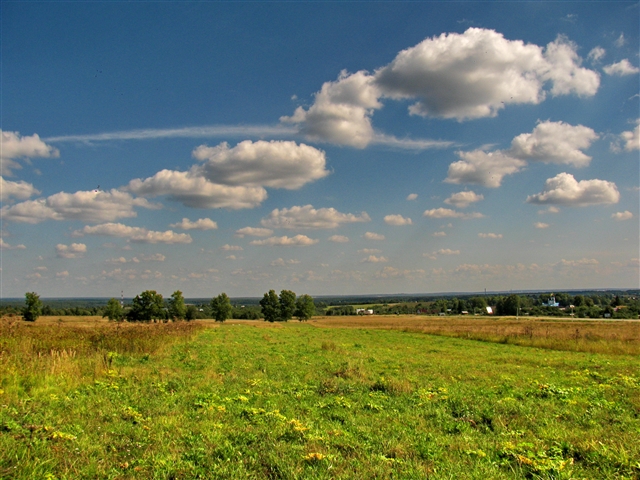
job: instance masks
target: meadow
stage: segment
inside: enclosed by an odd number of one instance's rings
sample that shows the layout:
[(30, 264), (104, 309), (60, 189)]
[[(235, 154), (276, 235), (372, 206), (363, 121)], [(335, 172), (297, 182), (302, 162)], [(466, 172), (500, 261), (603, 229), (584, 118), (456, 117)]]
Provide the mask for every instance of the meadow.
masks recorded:
[(567, 479), (640, 478), (640, 376), (637, 322), (581, 322), (532, 320), (402, 317), (318, 318), (306, 323), (227, 322), (223, 325), (205, 321), (138, 325), (109, 323), (97, 318), (42, 318), (32, 324), (4, 318), (0, 325), (0, 478), (32, 479), (124, 478), (345, 478), (458, 478), (497, 479), (520, 478)]

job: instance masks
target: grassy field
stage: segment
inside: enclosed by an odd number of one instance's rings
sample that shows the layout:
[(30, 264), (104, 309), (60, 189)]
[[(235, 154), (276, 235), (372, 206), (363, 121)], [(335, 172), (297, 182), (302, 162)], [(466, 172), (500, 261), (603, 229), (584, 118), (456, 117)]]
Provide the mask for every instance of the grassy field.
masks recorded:
[(269, 324), (243, 321), (215, 325), (210, 322), (114, 326), (97, 318), (42, 318), (32, 325), (6, 320), (0, 324), (0, 478), (359, 478), (525, 478), (564, 479), (640, 478), (640, 377), (637, 323), (451, 319), (415, 317), (318, 318), (308, 323)]

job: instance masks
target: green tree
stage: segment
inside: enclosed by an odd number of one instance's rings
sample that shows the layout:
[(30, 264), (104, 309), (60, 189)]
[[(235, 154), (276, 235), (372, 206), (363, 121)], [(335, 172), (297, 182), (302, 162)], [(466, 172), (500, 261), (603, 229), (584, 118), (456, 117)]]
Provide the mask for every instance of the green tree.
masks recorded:
[(190, 321), (194, 320), (198, 318), (198, 310), (196, 306), (192, 305), (188, 305), (186, 309), (185, 320)]
[(168, 309), (169, 317), (175, 319), (185, 319), (187, 310), (182, 292), (178, 290), (171, 295), (171, 297), (168, 302)]
[(287, 290), (282, 290), (279, 297), (280, 319), (282, 321), (287, 321), (292, 318), (296, 310), (296, 295), (293, 291)]
[(501, 298), (497, 305), (498, 315), (512, 315), (514, 316), (518, 314), (518, 309), (520, 306), (520, 298), (517, 294), (512, 294), (508, 296)]
[(25, 295), (25, 300), (26, 304), (23, 310), (22, 314), (25, 321), (29, 321), (33, 322), (41, 315), (43, 306), (38, 294), (34, 292), (27, 292)]
[(231, 318), (232, 312), (232, 306), (229, 298), (226, 293), (223, 292), (216, 297), (211, 300), (210, 305), (213, 317), (216, 321), (220, 322), (224, 322), (226, 319)]
[(296, 309), (294, 315), (301, 321), (305, 320), (309, 320), (315, 313), (315, 305), (312, 297), (306, 294), (304, 294), (297, 298), (296, 303)]
[(104, 311), (102, 318), (108, 317), (109, 321), (119, 321), (124, 317), (124, 312), (122, 307), (119, 301), (115, 298), (111, 298), (108, 302)]
[(163, 296), (155, 291), (153, 290), (147, 290), (136, 296), (133, 300), (132, 307), (127, 315), (130, 320), (135, 321), (143, 321), (147, 322), (152, 320), (165, 318)]
[(270, 290), (269, 292), (264, 294), (263, 299), (259, 302), (262, 309), (262, 314), (265, 321), (274, 322), (279, 321), (280, 317), (280, 306), (277, 294), (274, 290)]

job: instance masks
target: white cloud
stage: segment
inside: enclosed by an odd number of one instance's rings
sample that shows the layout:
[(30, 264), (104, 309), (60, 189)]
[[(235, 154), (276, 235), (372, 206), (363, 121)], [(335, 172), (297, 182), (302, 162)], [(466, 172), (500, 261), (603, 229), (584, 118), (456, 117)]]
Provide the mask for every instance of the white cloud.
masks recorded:
[(150, 203), (146, 199), (133, 197), (127, 193), (113, 189), (109, 191), (79, 191), (73, 194), (62, 192), (50, 196), (46, 198), (27, 201), (10, 206), (3, 207), (0, 212), (5, 220), (9, 221), (29, 223), (37, 223), (47, 220), (80, 220), (92, 222), (97, 222), (115, 220), (121, 218), (128, 218), (138, 216), (133, 207), (152, 208), (159, 208), (155, 205)]
[(632, 130), (623, 132), (620, 137), (625, 143), (624, 149), (628, 151), (639, 150), (640, 148), (640, 119), (635, 123), (637, 123), (636, 127)]
[(536, 222), (535, 224), (534, 222), (534, 227), (538, 229), (544, 229), (549, 228), (550, 225), (546, 223), (542, 222)]
[(557, 207), (553, 206), (549, 206), (547, 209), (541, 210), (538, 211), (538, 214), (555, 214), (560, 212), (560, 211)]
[(154, 254), (149, 254), (151, 255), (142, 254), (137, 256), (132, 259), (135, 263), (136, 260), (145, 261), (151, 261), (164, 262), (166, 258), (166, 256), (162, 254), (158, 253)]
[(329, 241), (337, 243), (345, 243), (349, 242), (349, 238), (347, 236), (341, 235), (333, 235), (327, 239), (329, 240)]
[(370, 240), (381, 241), (385, 240), (385, 236), (381, 234), (379, 234), (372, 232), (366, 232), (363, 236), (365, 239)]
[(252, 245), (265, 246), (308, 246), (316, 244), (319, 240), (310, 238), (304, 235), (298, 235), (290, 238), (286, 236), (278, 237), (272, 237), (262, 240), (255, 240), (249, 243)]
[(619, 48), (625, 45), (626, 41), (622, 32), (620, 35), (614, 43)]
[(496, 188), (500, 186), (504, 176), (513, 174), (519, 171), (526, 165), (525, 161), (510, 156), (500, 151), (491, 152), (487, 152), (480, 150), (476, 150), (468, 152), (456, 152), (461, 160), (454, 162), (449, 166), (447, 178), (444, 181), (448, 183), (459, 184), (463, 183), (476, 184), (491, 188)]
[(305, 206), (294, 206), (289, 209), (285, 208), (281, 209), (274, 209), (267, 218), (263, 219), (261, 223), (264, 227), (273, 228), (298, 229), (328, 229), (335, 228), (343, 224), (363, 222), (368, 222), (371, 220), (369, 216), (365, 211), (358, 215), (342, 213), (333, 208), (328, 208), (314, 209), (312, 205)]
[(1, 236), (0, 239), (0, 250), (11, 250), (22, 249), (26, 249), (26, 246), (22, 244), (14, 245), (12, 245), (4, 241), (4, 240)]
[(282, 266), (299, 264), (300, 262), (299, 260), (291, 259), (285, 261), (284, 259), (280, 258), (278, 258), (270, 263), (270, 266)]
[(57, 257), (69, 259), (82, 258), (87, 251), (87, 245), (80, 243), (72, 243), (71, 245), (57, 244), (55, 248)]
[(69, 276), (69, 272), (65, 270), (66, 271), (56, 272), (56, 275), (55, 273), (56, 278), (66, 278)]
[(472, 191), (463, 191), (451, 195), (450, 197), (444, 200), (444, 203), (454, 206), (458, 208), (467, 208), (470, 204), (478, 202), (484, 199), (483, 195), (479, 195)]
[(632, 65), (627, 59), (624, 59), (619, 62), (608, 65), (603, 68), (604, 72), (609, 75), (614, 76), (621, 76), (632, 75), (636, 74), (640, 72), (639, 68)]
[(310, 139), (317, 141), (326, 141), (337, 144), (363, 148), (371, 142), (374, 136), (374, 131), (370, 121), (374, 110), (383, 107), (378, 99), (380, 95), (378, 88), (374, 85), (374, 77), (363, 71), (352, 74), (342, 71), (336, 81), (324, 83), (320, 91), (315, 94), (314, 104), (306, 110), (299, 106), (291, 117), (284, 116), (280, 118), (281, 122), (299, 125), (300, 132)]
[(186, 206), (197, 208), (221, 208), (236, 209), (253, 208), (261, 204), (267, 197), (267, 193), (264, 188), (257, 186), (231, 186), (214, 183), (203, 177), (202, 166), (196, 165), (186, 172), (182, 172), (165, 169), (148, 178), (131, 180), (126, 189), (136, 194), (153, 197), (162, 195), (166, 195), (172, 200), (177, 201)]
[(411, 218), (406, 218), (401, 215), (388, 215), (384, 217), (385, 224), (386, 223), (390, 225), (397, 226), (411, 225), (413, 223), (412, 222)]
[(623, 211), (625, 212), (618, 212), (614, 213), (611, 217), (616, 220), (619, 221), (629, 220), (629, 219), (633, 218), (633, 214), (632, 213), (628, 211)]
[(21, 168), (20, 164), (13, 160), (20, 158), (31, 158), (40, 157), (44, 158), (59, 157), (59, 151), (55, 148), (43, 142), (37, 134), (30, 136), (22, 136), (17, 132), (0, 131), (0, 175), (5, 175), (10, 176), (13, 169)]
[(175, 228), (179, 228), (185, 230), (208, 230), (217, 229), (218, 227), (217, 223), (208, 218), (201, 218), (194, 222), (184, 217), (180, 223), (170, 224), (170, 227)]
[(485, 216), (480, 213), (476, 212), (470, 213), (465, 213), (456, 211), (451, 209), (443, 208), (434, 209), (426, 210), (423, 214), (424, 217), (433, 218), (456, 218), (465, 219), (482, 218)]
[(587, 58), (593, 62), (597, 62), (602, 59), (605, 55), (606, 54), (606, 50), (599, 46), (595, 46), (589, 53), (587, 57)]
[(263, 237), (267, 237), (273, 234), (273, 230), (265, 228), (248, 227), (244, 227), (236, 231), (235, 234), (236, 237), (242, 238), (246, 235), (250, 236)]
[(545, 99), (544, 83), (550, 82), (552, 95), (573, 93), (590, 96), (596, 93), (599, 83), (598, 73), (581, 67), (575, 46), (563, 37), (559, 37), (544, 48), (517, 40), (513, 41), (505, 39), (502, 34), (487, 29), (471, 28), (462, 34), (450, 33), (427, 39), (415, 46), (400, 52), (392, 63), (376, 71), (376, 83), (385, 96), (396, 99), (419, 99), (409, 109), (411, 114), (449, 118), (461, 120), (494, 116), (507, 104), (538, 104)]
[(33, 185), (23, 181), (14, 182), (5, 180), (1, 175), (0, 177), (0, 201), (4, 202), (12, 197), (21, 200), (25, 200), (40, 193)]
[(291, 141), (256, 141), (244, 140), (231, 149), (225, 141), (216, 147), (200, 146), (193, 151), (194, 158), (205, 162), (203, 166), (203, 173), (208, 180), (222, 185), (252, 187), (263, 187), (291, 189), (299, 189), (304, 185), (327, 176), (325, 152), (304, 144), (299, 145)]
[(399, 269), (391, 266), (387, 266), (380, 271), (375, 273), (376, 278), (403, 278), (410, 279), (423, 278), (426, 272), (422, 269), (416, 269), (412, 270), (406, 269)]
[(479, 232), (478, 237), (483, 238), (495, 239), (499, 239), (503, 238), (503, 235), (501, 234), (489, 233), (480, 233)]
[(442, 231), (438, 231), (440, 232), (434, 232), (432, 235), (432, 236), (437, 237), (444, 237), (446, 236), (446, 232)]
[(359, 250), (358, 249), (358, 253), (369, 255), (370, 254), (376, 254), (381, 253), (381, 250), (377, 249), (374, 249), (367, 248)]
[(407, 196), (406, 200), (411, 201), (416, 200), (418, 198), (418, 194), (412, 193)]
[(221, 248), (221, 250), (226, 251), (241, 251), (244, 249), (240, 246), (226, 244), (219, 248)]
[(126, 238), (130, 241), (136, 243), (149, 243), (154, 244), (158, 243), (171, 244), (188, 244), (192, 242), (191, 236), (187, 234), (179, 234), (169, 230), (164, 232), (156, 231), (151, 231), (145, 228), (139, 227), (132, 227), (117, 223), (107, 223), (93, 226), (85, 226), (83, 229), (74, 231), (72, 235), (77, 237), (87, 235), (100, 235)]
[(547, 163), (568, 164), (578, 167), (583, 167), (588, 165), (591, 159), (581, 151), (590, 147), (591, 143), (600, 137), (590, 128), (580, 125), (574, 126), (561, 122), (544, 121), (538, 124), (532, 133), (524, 133), (519, 135), (512, 140), (511, 148), (506, 152), (509, 156), (523, 160), (540, 161)]
[(388, 261), (387, 257), (381, 256), (370, 255), (370, 256), (366, 258), (361, 261), (363, 263), (384, 263)]
[(436, 253), (439, 255), (447, 255), (445, 256), (454, 255), (458, 255), (460, 254), (460, 250), (445, 249), (441, 249), (434, 253)]
[(584, 206), (600, 204), (614, 204), (619, 201), (620, 195), (616, 186), (613, 182), (595, 179), (589, 180), (576, 181), (572, 174), (565, 173), (561, 173), (549, 179), (545, 183), (545, 187), (543, 192), (527, 197), (527, 203), (575, 206)]

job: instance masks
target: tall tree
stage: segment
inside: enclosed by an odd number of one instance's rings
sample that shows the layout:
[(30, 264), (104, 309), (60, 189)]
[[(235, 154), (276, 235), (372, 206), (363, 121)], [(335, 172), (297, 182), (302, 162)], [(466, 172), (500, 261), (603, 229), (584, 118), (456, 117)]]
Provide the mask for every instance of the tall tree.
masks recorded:
[(124, 313), (121, 305), (119, 301), (115, 298), (111, 298), (108, 302), (103, 314), (102, 318), (108, 317), (109, 321), (120, 321), (123, 317)]
[(226, 293), (223, 292), (216, 297), (211, 300), (210, 304), (212, 315), (215, 320), (219, 322), (223, 322), (227, 319), (231, 317), (232, 311), (232, 306), (229, 298)]
[(34, 322), (41, 314), (42, 310), (42, 303), (38, 294), (34, 292), (27, 292), (25, 295), (25, 302), (26, 304), (23, 310), (23, 320), (28, 321)]
[(171, 295), (171, 297), (168, 302), (168, 311), (170, 318), (184, 320), (186, 315), (187, 309), (182, 292), (178, 290)]
[(297, 297), (296, 304), (295, 316), (301, 321), (305, 320), (309, 320), (315, 313), (315, 305), (312, 297), (306, 294)]
[(287, 321), (291, 319), (296, 309), (296, 295), (293, 291), (287, 290), (282, 290), (279, 297), (280, 319), (282, 321)]
[(153, 290), (147, 290), (136, 296), (133, 300), (132, 307), (127, 316), (131, 321), (150, 321), (154, 319), (165, 319), (163, 296), (155, 291)]
[(269, 292), (264, 294), (263, 299), (259, 302), (262, 309), (262, 314), (265, 321), (274, 322), (279, 321), (280, 317), (280, 307), (278, 297), (274, 290), (270, 290)]

